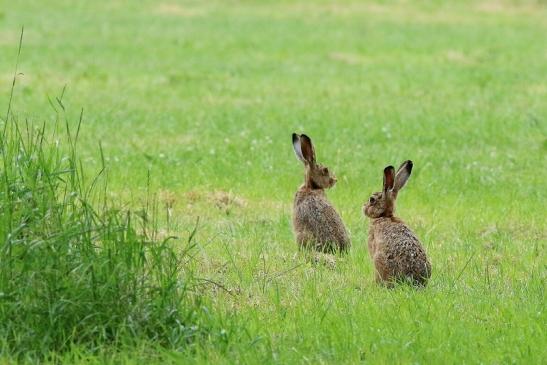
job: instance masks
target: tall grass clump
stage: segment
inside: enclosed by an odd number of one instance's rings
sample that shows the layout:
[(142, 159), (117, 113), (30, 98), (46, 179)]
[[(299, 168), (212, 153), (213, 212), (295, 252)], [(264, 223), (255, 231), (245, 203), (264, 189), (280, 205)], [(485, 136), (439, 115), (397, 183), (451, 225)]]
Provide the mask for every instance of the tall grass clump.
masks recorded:
[(76, 346), (94, 351), (133, 345), (142, 341), (173, 349), (183, 349), (206, 331), (206, 325), (200, 324), (201, 298), (194, 288), (196, 281), (192, 275), (190, 254), (193, 246), (192, 236), (183, 243), (173, 238), (157, 239), (153, 209), (145, 209), (137, 215), (127, 210), (116, 209), (109, 201), (104, 167), (93, 177), (87, 178), (76, 148), (81, 123), (75, 123), (72, 129), (62, 114), (50, 123), (34, 124), (27, 121), (21, 122), (9, 114), (1, 127), (0, 206), (0, 350), (4, 356), (29, 359), (56, 356)]

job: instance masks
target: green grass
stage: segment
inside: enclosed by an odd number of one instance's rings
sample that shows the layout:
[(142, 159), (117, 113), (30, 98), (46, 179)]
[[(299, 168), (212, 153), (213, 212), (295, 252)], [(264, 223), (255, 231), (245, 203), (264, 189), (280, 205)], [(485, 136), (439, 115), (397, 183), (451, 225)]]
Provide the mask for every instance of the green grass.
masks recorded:
[[(81, 123), (76, 124), (73, 132), (69, 122), (60, 122), (63, 113), (54, 121), (37, 126), (10, 116), (8, 110), (8, 118), (0, 135), (0, 151), (2, 155), (0, 186), (0, 235), (3, 239), (0, 255), (0, 348), (6, 359), (26, 361), (53, 360), (78, 348), (94, 353), (103, 348), (133, 347), (145, 343), (176, 349), (185, 349), (214, 332), (217, 325), (205, 311), (209, 301), (201, 294), (202, 279), (194, 277), (195, 227), (184, 245), (172, 243), (174, 236), (168, 236), (158, 228), (156, 200), (149, 199), (142, 210), (119, 209), (109, 201), (103, 167), (97, 175), (88, 177), (78, 154), (77, 145)], [(58, 106), (62, 108), (62, 100), (58, 98)]]
[[(194, 321), (207, 330), (184, 346), (159, 340), (140, 323), (133, 334), (120, 329), (117, 338), (86, 339), (85, 335), (117, 318), (111, 305), (93, 300), (90, 310), (105, 319), (93, 324), (79, 323), (81, 312), (59, 310), (50, 317), (80, 330), (60, 347), (37, 341), (42, 338), (67, 338), (55, 327), (8, 315), (12, 305), (39, 305), (33, 294), (40, 276), (52, 275), (53, 263), (36, 256), (25, 264), (28, 277), (16, 289), (26, 295), (18, 302), (1, 299), (2, 329), (13, 328), (12, 335), (27, 342), (19, 351), (7, 346), (5, 333), (0, 361), (19, 359), (25, 349), (52, 361), (142, 363), (143, 358), (156, 362), (251, 363), (545, 363), (547, 338), (545, 309), (547, 153), (547, 7), (543, 1), (378, 2), (213, 1), (209, 2), (141, 1), (84, 2), (0, 1), (0, 106), (7, 108), (21, 25), (26, 28), (11, 112), (22, 129), (27, 118), (33, 130), (45, 123), (48, 134), (67, 120), (73, 134), (84, 109), (76, 160), (82, 161), (83, 186), (88, 186), (104, 163), (107, 188), (90, 200), (100, 214), (104, 205), (137, 211), (157, 197), (155, 208), (150, 210), (159, 243), (138, 248), (154, 250), (169, 234), (180, 237), (167, 245), (173, 254), (182, 254), (198, 216), (200, 220), (187, 274), (200, 285), (197, 293), (163, 291), (165, 296), (181, 298), (181, 309), (195, 314)], [(389, 291), (376, 285), (366, 247), (368, 225), (361, 213), (362, 202), (381, 185), (383, 167), (413, 159), (413, 176), (399, 198), (398, 213), (419, 235), (431, 258), (434, 273), (427, 289), (416, 291), (404, 286)], [(339, 258), (335, 269), (311, 265), (296, 247), (291, 230), (292, 197), (304, 176), (291, 148), (291, 132), (306, 132), (315, 143), (318, 160), (334, 170), (340, 182), (328, 194), (351, 232), (353, 247), (348, 256)], [(119, 255), (107, 259), (92, 249), (89, 257), (45, 256), (66, 265), (124, 261)], [(143, 275), (151, 266), (142, 264), (118, 269), (115, 281)], [(69, 293), (89, 299), (92, 283), (67, 280)], [(161, 311), (151, 310), (153, 329), (166, 336), (171, 330)], [(108, 300), (123, 302), (123, 293), (114, 293), (105, 268), (103, 286)], [(48, 156), (70, 156), (70, 143), (59, 151), (47, 144)], [(145, 242), (141, 227), (134, 223), (135, 243)], [(166, 289), (159, 277), (147, 277), (148, 283)], [(44, 207), (65, 195), (44, 196)], [(117, 236), (110, 244), (126, 253)], [(154, 302), (155, 295), (146, 295), (141, 301)], [(29, 164), (29, 176), (41, 165)], [(37, 225), (28, 234), (43, 235)], [(6, 247), (6, 229), (1, 233)]]

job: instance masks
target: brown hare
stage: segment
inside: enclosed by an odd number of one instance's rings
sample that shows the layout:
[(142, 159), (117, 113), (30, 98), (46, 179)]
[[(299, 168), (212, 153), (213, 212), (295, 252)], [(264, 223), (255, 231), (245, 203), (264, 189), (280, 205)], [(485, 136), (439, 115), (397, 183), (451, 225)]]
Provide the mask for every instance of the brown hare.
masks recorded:
[(294, 150), (298, 159), (305, 164), (305, 182), (297, 191), (294, 199), (293, 218), (293, 225), (297, 243), (303, 248), (310, 248), (316, 251), (327, 253), (346, 251), (350, 246), (350, 240), (346, 229), (339, 215), (327, 199), (324, 189), (332, 187), (337, 181), (334, 175), (327, 167), (321, 165), (316, 162), (314, 147), (310, 138), (304, 134), (300, 135), (293, 133), (292, 138)]
[(364, 205), (363, 214), (371, 219), (371, 223), (369, 227), (368, 248), (375, 267), (377, 282), (392, 286), (395, 281), (409, 281), (416, 285), (425, 286), (431, 275), (431, 265), (425, 252), (418, 238), (402, 220), (394, 216), (396, 198), (398, 193), (405, 185), (410, 176), (413, 165), (412, 161), (408, 160), (401, 165), (396, 174), (393, 166), (389, 166), (384, 169), (383, 191), (374, 193)]

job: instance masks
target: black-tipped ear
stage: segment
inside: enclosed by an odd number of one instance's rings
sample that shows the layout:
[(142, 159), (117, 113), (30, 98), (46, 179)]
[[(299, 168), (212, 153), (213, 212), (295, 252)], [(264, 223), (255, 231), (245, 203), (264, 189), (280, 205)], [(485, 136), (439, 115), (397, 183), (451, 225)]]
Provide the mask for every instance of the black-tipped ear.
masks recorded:
[(384, 192), (386, 192), (393, 189), (395, 176), (395, 171), (394, 167), (390, 165), (391, 166), (387, 166), (384, 170), (384, 177), (383, 184)]
[(394, 187), (393, 191), (397, 192), (403, 188), (408, 180), (411, 174), (413, 166), (413, 162), (410, 160), (406, 160), (408, 161), (403, 162), (396, 173)]
[(302, 153), (302, 151), (300, 137), (298, 134), (294, 133), (292, 135), (292, 140), (294, 151), (298, 159), (302, 161), (304, 163), (306, 163), (306, 161)]
[(315, 154), (312, 142), (310, 138), (307, 135), (303, 134), (300, 137), (300, 141), (302, 154), (304, 158), (308, 163), (313, 164), (315, 163)]

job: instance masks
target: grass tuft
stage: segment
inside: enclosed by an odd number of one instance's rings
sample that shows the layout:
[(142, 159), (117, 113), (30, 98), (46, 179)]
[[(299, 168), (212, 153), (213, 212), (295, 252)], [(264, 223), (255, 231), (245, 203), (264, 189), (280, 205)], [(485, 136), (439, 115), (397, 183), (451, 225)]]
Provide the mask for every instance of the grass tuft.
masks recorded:
[(13, 116), (6, 121), (1, 138), (0, 227), (0, 349), (16, 358), (42, 358), (55, 352), (56, 356), (76, 346), (93, 351), (103, 346), (127, 346), (140, 341), (149, 341), (164, 348), (181, 349), (208, 331), (200, 322), (202, 302), (191, 267), (191, 255), (196, 245), (193, 241), (195, 230), (183, 245), (173, 237), (159, 238), (153, 200), (137, 213), (116, 208), (109, 200), (105, 164), (96, 176), (86, 179), (77, 148), (81, 117), (74, 129), (60, 113), (55, 121), (37, 126), (29, 121), (20, 122)]

